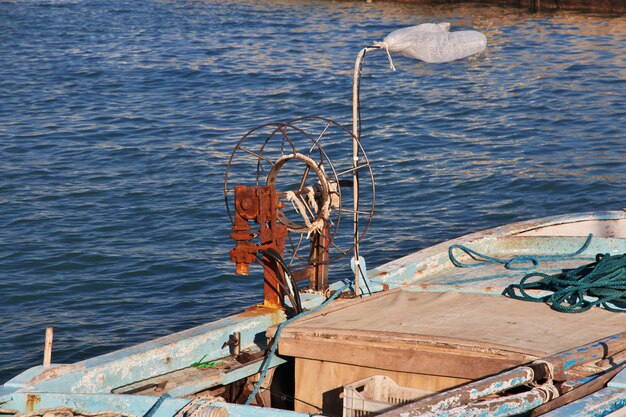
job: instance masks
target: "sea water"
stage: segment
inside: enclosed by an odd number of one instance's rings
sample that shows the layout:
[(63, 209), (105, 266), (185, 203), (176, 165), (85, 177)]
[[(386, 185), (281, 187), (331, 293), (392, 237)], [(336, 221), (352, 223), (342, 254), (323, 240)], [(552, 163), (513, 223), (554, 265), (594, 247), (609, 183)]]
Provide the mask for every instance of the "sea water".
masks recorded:
[[(71, 363), (232, 314), (262, 299), (262, 282), (257, 268), (250, 277), (237, 277), (229, 260), (229, 222), (223, 202), (222, 183), (228, 157), (237, 139), (258, 124), (309, 115), (322, 115), (350, 125), (352, 68), (356, 52), (398, 28), (428, 22), (450, 21), (453, 30), (476, 29), (488, 36), (487, 51), (464, 61), (433, 65), (396, 57), (397, 72), (390, 72), (384, 52), (367, 54), (362, 83), (363, 145), (371, 160), (377, 185), (376, 215), (361, 249), (371, 267), (460, 235), (509, 222), (560, 214), (626, 207), (626, 17), (569, 13), (535, 14), (516, 8), (448, 5), (431, 7), (379, 2), (279, 1), (22, 0), (0, 2), (0, 346), (0, 382), (41, 361), (45, 326), (55, 326), (53, 363)], [(333, 279), (348, 273), (347, 259), (334, 265)]]

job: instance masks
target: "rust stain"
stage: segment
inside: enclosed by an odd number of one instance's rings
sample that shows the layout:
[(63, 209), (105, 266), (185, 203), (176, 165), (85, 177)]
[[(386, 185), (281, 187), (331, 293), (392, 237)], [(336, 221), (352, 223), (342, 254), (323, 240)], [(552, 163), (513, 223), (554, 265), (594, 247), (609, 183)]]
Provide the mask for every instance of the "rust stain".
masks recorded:
[(41, 402), (41, 398), (39, 395), (33, 394), (29, 394), (27, 395), (26, 406), (26, 412), (31, 412), (33, 411), (40, 406)]
[(370, 278), (384, 278), (390, 274), (389, 271), (381, 271), (379, 272), (374, 272), (370, 274)]
[(248, 308), (242, 313), (240, 313), (231, 317), (236, 318), (250, 318), (268, 316), (272, 325), (280, 324), (284, 319), (283, 310), (279, 308), (269, 308), (263, 305), (256, 305)]
[(256, 317), (265, 315), (269, 313), (275, 313), (276, 311), (280, 311), (280, 309), (267, 307), (263, 305), (255, 305), (246, 308), (244, 312), (236, 315), (233, 317)]

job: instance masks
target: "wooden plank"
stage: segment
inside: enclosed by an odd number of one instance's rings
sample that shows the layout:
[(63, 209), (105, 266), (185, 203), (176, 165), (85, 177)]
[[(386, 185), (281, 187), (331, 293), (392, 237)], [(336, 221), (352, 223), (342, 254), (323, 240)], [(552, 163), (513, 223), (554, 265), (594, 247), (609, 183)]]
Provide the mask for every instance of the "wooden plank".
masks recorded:
[[(601, 339), (624, 330), (623, 318), (613, 313), (596, 309), (577, 315), (566, 315), (554, 312), (547, 306), (536, 303), (524, 303), (504, 297), (478, 294), (462, 294), (452, 291), (444, 293), (418, 293), (406, 291), (391, 291), (383, 296), (351, 302), (342, 302), (332, 309), (319, 311), (317, 316), (307, 317), (284, 328), (278, 350), (283, 353), (288, 340), (301, 340), (302, 349), (308, 351), (307, 342), (316, 343), (323, 339), (338, 343), (342, 341), (357, 341), (363, 344), (385, 343), (391, 345), (402, 344), (437, 347), (441, 346), (486, 357), (525, 357), (529, 360), (569, 350), (585, 342)], [(293, 350), (290, 356), (316, 358)], [(324, 356), (324, 360), (342, 362), (346, 360)], [(334, 354), (326, 349), (320, 349), (325, 355)]]
[(554, 365), (554, 378), (561, 381), (566, 380), (566, 371), (571, 368), (579, 365), (594, 361), (598, 361), (626, 350), (626, 332), (621, 332), (576, 348), (576, 349), (564, 351), (542, 359)]
[(313, 341), (322, 339), (331, 341), (335, 340), (348, 342), (352, 341), (360, 343), (371, 343), (420, 345), (425, 348), (443, 348), (478, 354), (485, 356), (493, 355), (509, 357), (515, 357), (536, 358), (548, 355), (544, 350), (522, 348), (477, 340), (469, 340), (437, 335), (421, 334), (371, 330), (315, 327), (310, 328), (304, 327), (289, 327), (283, 331), (279, 344), (287, 340)]
[(543, 415), (545, 417), (594, 417), (605, 416), (610, 413), (626, 406), (626, 391), (622, 390), (617, 390), (613, 388), (604, 388), (600, 390), (571, 403), (560, 407)]
[(52, 352), (53, 334), (53, 327), (46, 327), (45, 337), (44, 348), (43, 367), (45, 368), (50, 367), (51, 363)]
[(338, 298), (330, 305), (297, 321), (293, 326), (296, 326), (309, 321), (318, 317), (325, 316), (331, 313), (362, 304), (372, 302), (370, 301), (376, 300), (398, 293), (403, 290), (400, 288), (393, 289), (395, 290), (384, 291), (380, 293), (365, 297), (361, 297), (350, 299), (346, 299)]
[(401, 386), (434, 392), (460, 385), (467, 382), (467, 379), (435, 376), (431, 375), (413, 374), (408, 372), (384, 370), (370, 367), (358, 366), (299, 358), (295, 362), (295, 411), (310, 413), (320, 412), (321, 410), (330, 415), (342, 415), (342, 400), (340, 396), (343, 392), (343, 386), (361, 379), (376, 375), (388, 376)]
[[(392, 371), (396, 371), (470, 379), (480, 378), (537, 359), (537, 356), (488, 347), (465, 346), (453, 343), (435, 342), (431, 340), (416, 341), (414, 335), (385, 334), (387, 337), (369, 332), (357, 332), (364, 335), (355, 337), (334, 331), (331, 335), (318, 332), (301, 334), (292, 332), (288, 337), (281, 337), (278, 350), (281, 355), (325, 361)], [(356, 333), (349, 330), (349, 334)]]
[(169, 373), (131, 384), (116, 388), (112, 392), (116, 394), (162, 395), (187, 383), (203, 384), (204, 389), (213, 387), (219, 384), (221, 380), (225, 375), (225, 370), (221, 368), (200, 369), (189, 367)]

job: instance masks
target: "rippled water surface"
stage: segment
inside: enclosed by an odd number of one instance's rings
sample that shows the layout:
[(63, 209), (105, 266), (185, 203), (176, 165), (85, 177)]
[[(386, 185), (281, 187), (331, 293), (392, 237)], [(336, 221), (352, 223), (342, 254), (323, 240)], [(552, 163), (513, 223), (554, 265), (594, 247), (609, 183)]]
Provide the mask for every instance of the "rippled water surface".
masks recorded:
[[(362, 251), (373, 266), (458, 235), (509, 222), (563, 213), (626, 207), (626, 18), (563, 13), (532, 16), (523, 10), (482, 6), (425, 7), (387, 3), (311, 1), (0, 1), (0, 382), (41, 361), (44, 327), (55, 326), (54, 362), (69, 363), (193, 326), (239, 310), (261, 299), (261, 279), (236, 277), (228, 258), (229, 228), (221, 190), (226, 163), (235, 141), (256, 124), (307, 115), (323, 115), (343, 123), (350, 123), (351, 70), (357, 50), (396, 28), (431, 21), (450, 21), (454, 29), (475, 28), (485, 33), (490, 43), (485, 54), (463, 61), (433, 66), (397, 57), (398, 72), (389, 72), (384, 52), (368, 54), (363, 81), (363, 142), (374, 167), (377, 184), (377, 214)], [(344, 260), (336, 269), (338, 276), (348, 268)]]

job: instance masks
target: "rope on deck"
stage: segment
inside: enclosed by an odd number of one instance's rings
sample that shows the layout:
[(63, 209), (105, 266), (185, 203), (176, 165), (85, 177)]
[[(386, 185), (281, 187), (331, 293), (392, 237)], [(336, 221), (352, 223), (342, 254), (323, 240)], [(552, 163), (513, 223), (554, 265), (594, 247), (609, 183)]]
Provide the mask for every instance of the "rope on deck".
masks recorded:
[[(211, 407), (216, 403), (223, 403), (225, 402), (224, 398), (207, 395), (205, 396), (198, 396), (194, 398), (176, 413), (173, 417), (192, 417), (198, 415), (202, 410), (206, 408)], [(225, 415), (228, 415), (227, 411)], [(217, 412), (214, 414), (217, 415)], [(224, 412), (226, 411), (224, 408)]]
[[(571, 259), (583, 253), (590, 245), (593, 235), (589, 234), (582, 247), (575, 252), (568, 254), (546, 255), (522, 255), (507, 259), (497, 258), (480, 253), (463, 245), (455, 244), (450, 246), (448, 250), (450, 260), (455, 266), (465, 268), (497, 264), (503, 264), (506, 269), (513, 270), (531, 270), (539, 266), (541, 262), (545, 262), (565, 260)], [(465, 263), (458, 260), (454, 254), (455, 248), (465, 253), (475, 260), (480, 261), (476, 263)]]
[[(512, 284), (505, 289), (503, 294), (511, 298), (526, 301), (548, 303), (553, 310), (568, 313), (579, 313), (589, 310), (596, 305), (612, 312), (626, 312), (626, 254), (612, 256), (608, 254), (597, 254), (595, 262), (590, 263), (571, 270), (564, 270), (560, 273), (553, 275), (537, 272), (530, 273), (524, 276), (519, 284)], [(528, 290), (536, 290), (552, 292), (551, 294), (536, 296), (527, 293)], [(530, 281), (536, 277), (541, 278), (537, 281)]]

